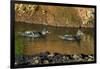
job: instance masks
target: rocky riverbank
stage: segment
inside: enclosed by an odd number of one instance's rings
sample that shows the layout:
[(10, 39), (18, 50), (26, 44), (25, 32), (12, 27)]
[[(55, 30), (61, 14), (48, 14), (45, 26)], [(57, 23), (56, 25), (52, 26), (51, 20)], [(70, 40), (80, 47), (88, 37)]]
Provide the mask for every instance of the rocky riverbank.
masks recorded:
[(71, 54), (73, 55), (64, 54), (56, 53), (42, 52), (42, 53), (30, 56), (24, 56), (26, 55), (22, 56), (16, 56), (15, 59), (16, 60), (15, 65), (35, 65), (39, 64), (37, 65), (48, 64), (56, 64), (59, 63), (57, 64), (62, 63), (66, 63), (79, 62), (89, 62), (94, 61), (94, 55), (92, 54), (87, 55), (85, 54)]

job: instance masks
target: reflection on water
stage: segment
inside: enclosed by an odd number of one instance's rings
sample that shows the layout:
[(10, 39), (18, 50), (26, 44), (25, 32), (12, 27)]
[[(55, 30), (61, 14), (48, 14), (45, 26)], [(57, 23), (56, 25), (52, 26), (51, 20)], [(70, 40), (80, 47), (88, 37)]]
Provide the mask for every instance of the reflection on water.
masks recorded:
[(16, 33), (15, 37), (16, 49), (15, 48), (16, 54), (20, 54), (18, 53), (21, 52), (21, 54), (30, 55), (37, 54), (41, 52), (44, 52), (49, 51), (51, 53), (57, 52), (63, 54), (82, 54), (80, 53), (89, 54), (94, 54), (94, 34), (93, 29), (83, 29), (81, 30), (85, 33), (81, 38), (80, 42), (78, 41), (68, 41), (62, 40), (58, 38), (59, 35), (63, 35), (67, 33), (68, 34), (73, 34), (73, 35), (77, 32), (77, 28), (73, 28), (57, 27), (52, 27), (48, 26), (47, 29), (52, 33), (48, 34), (45, 38), (40, 38), (34, 39), (30, 38), (26, 38), (19, 36), (20, 35), (16, 32), (22, 32), (28, 30), (35, 30), (40, 31), (45, 27), (41, 25), (37, 25), (23, 24), (14, 24), (16, 25), (15, 28)]

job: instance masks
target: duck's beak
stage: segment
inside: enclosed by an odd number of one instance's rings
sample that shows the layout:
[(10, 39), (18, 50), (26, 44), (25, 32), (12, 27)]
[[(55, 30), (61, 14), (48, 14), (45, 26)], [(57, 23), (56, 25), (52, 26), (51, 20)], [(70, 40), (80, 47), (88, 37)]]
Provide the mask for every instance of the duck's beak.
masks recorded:
[(52, 33), (48, 31), (47, 31), (48, 34)]

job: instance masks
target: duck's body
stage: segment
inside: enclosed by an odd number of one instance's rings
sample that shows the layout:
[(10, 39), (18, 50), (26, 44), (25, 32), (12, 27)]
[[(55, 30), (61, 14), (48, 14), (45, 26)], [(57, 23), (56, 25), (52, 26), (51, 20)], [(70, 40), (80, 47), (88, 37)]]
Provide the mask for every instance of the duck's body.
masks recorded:
[(63, 35), (65, 36), (60, 36), (58, 37), (64, 40), (72, 40), (70, 41), (75, 40), (80, 40), (80, 36), (74, 35)]
[(44, 31), (26, 31), (22, 33), (21, 32), (21, 36), (28, 37), (37, 38), (45, 36), (47, 33), (50, 33), (46, 30), (42, 30)]
[(83, 34), (79, 29), (76, 34), (77, 35), (67, 35), (59, 36), (60, 39), (67, 40), (72, 40), (70, 41), (75, 40), (80, 40), (81, 39), (81, 35), (83, 35)]
[(41, 36), (41, 33), (37, 32), (30, 31), (26, 31), (20, 35), (27, 37), (32, 37), (36, 38)]

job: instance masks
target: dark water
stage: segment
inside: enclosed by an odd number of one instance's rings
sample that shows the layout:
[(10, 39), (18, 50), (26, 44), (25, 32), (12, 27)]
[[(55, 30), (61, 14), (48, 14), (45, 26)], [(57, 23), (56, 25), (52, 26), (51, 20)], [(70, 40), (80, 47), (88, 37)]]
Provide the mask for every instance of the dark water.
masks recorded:
[[(24, 54), (27, 55), (32, 55), (37, 54), (41, 52), (45, 52), (47, 51), (51, 53), (57, 52), (63, 54), (82, 54), (80, 53), (87, 54), (94, 54), (94, 30), (92, 29), (87, 28), (87, 29), (82, 28), (82, 30), (84, 33), (84, 34), (81, 38), (80, 42), (76, 41), (65, 41), (58, 38), (59, 35), (63, 35), (67, 33), (68, 34), (74, 34), (72, 35), (76, 34), (78, 28), (74, 28), (58, 27), (54, 27), (39, 25), (30, 24), (20, 23), (16, 23), (15, 26), (15, 49), (16, 47), (15, 51), (16, 55)], [(18, 32), (21, 32), (29, 30), (34, 30), (41, 31), (45, 26), (51, 33), (49, 34), (44, 38), (37, 39), (33, 40), (28, 38), (26, 38), (19, 36)]]

